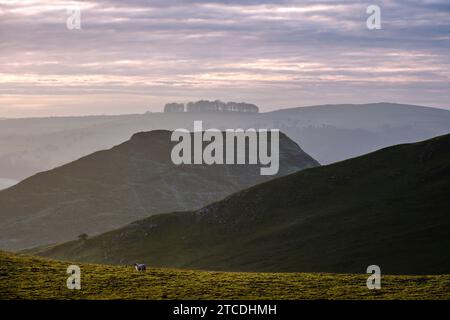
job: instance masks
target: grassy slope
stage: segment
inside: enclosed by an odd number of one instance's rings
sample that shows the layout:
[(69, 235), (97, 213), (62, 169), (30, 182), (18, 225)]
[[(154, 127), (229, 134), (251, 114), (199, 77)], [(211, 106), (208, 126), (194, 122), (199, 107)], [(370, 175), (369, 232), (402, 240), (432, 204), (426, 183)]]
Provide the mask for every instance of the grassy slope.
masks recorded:
[(449, 204), (450, 184), (450, 134), (419, 143), (395, 146), (364, 156), (327, 166), (307, 170), (268, 182), (238, 193), (196, 212), (177, 213), (154, 216), (123, 228), (85, 241), (75, 241), (37, 252), (42, 255), (59, 259), (101, 263), (121, 264), (142, 261), (151, 266), (230, 271), (309, 272), (358, 273), (371, 264), (379, 264), (385, 274), (450, 274), (450, 236), (448, 231), (450, 226)]
[(230, 273), (164, 269), (150, 269), (143, 273), (135, 272), (132, 267), (85, 264), (80, 264), (82, 275), (81, 290), (67, 290), (66, 285), (67, 274), (65, 272), (70, 263), (66, 262), (0, 252), (0, 299), (450, 299), (450, 275), (432, 276), (382, 276), (382, 290), (368, 290), (366, 286), (367, 275), (320, 274), (308, 273)]
[[(260, 176), (260, 165), (184, 165), (176, 166), (171, 159), (171, 152), (175, 142), (171, 142), (171, 132), (163, 130), (137, 133), (129, 140), (111, 149), (97, 152), (55, 169), (38, 174), (23, 181), (12, 188), (0, 191), (0, 248), (12, 251), (46, 244), (70, 241), (83, 233), (98, 234), (119, 228), (137, 220), (159, 213), (184, 210), (194, 210), (221, 199), (235, 192), (273, 178), (272, 176)], [(284, 134), (280, 134), (280, 176), (318, 165), (316, 161), (301, 150), (299, 146)]]

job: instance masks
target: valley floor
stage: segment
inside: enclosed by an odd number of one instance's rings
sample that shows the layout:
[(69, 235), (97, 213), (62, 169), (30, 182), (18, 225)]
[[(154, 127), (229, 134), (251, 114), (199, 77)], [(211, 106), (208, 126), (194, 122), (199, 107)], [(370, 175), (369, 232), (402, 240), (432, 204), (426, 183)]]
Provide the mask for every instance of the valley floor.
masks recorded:
[(67, 277), (66, 270), (71, 263), (8, 253), (0, 251), (0, 299), (450, 299), (450, 275), (428, 276), (382, 276), (382, 290), (368, 290), (366, 286), (367, 275), (320, 274), (316, 273), (241, 273), (194, 271), (166, 269), (149, 269), (145, 272), (137, 273), (133, 267), (86, 264), (79, 264), (81, 271), (81, 290), (69, 290), (66, 286)]

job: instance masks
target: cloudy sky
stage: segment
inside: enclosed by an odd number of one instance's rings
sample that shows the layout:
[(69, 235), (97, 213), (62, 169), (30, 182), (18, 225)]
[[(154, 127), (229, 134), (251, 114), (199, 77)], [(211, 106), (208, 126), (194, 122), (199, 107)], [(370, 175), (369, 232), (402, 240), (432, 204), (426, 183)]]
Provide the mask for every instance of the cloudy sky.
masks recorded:
[[(281, 108), (330, 103), (361, 103), (387, 101), (450, 108), (450, 0), (347, 1), (238, 0), (137, 0), (73, 1), (51, 0), (0, 0), (0, 117), (134, 113), (148, 110), (160, 111), (165, 103), (174, 101), (185, 102), (202, 98), (252, 102), (257, 104), (265, 111)], [(366, 27), (367, 7), (375, 3), (381, 8), (382, 30), (370, 30)], [(81, 30), (67, 28), (68, 8), (81, 8)]]

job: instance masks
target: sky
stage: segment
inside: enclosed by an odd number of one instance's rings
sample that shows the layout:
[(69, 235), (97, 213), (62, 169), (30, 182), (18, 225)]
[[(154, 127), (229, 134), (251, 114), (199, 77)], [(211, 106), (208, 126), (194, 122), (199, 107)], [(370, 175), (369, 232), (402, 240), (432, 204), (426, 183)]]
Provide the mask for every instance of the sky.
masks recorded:
[[(203, 99), (256, 103), (262, 111), (321, 104), (391, 102), (450, 108), (450, 0), (342, 1), (251, 0), (245, 1), (227, 0), (107, 0), (103, 1), (21, 0), (0, 0), (0, 117), (23, 117), (139, 113), (147, 111), (159, 112), (167, 102), (186, 102)], [(369, 5), (378, 5), (381, 10), (381, 29), (367, 29), (366, 21), (370, 15), (365, 11)], [(76, 7), (80, 9), (81, 29), (68, 29), (67, 22)]]

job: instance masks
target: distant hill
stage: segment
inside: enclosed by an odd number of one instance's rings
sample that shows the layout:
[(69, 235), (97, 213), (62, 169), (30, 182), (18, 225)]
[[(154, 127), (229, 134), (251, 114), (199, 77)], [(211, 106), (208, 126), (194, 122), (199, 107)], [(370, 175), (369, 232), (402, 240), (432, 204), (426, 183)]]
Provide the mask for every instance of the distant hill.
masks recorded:
[[(135, 134), (130, 140), (111, 149), (97, 152), (76, 161), (50, 171), (37, 174), (8, 189), (0, 191), (0, 248), (15, 250), (45, 244), (71, 240), (83, 233), (93, 235), (120, 227), (153, 214), (181, 210), (192, 210), (221, 199), (232, 193), (272, 178), (276, 176), (260, 176), (260, 165), (173, 165), (170, 156), (174, 142), (170, 142), (171, 132), (162, 130)], [(319, 165), (315, 160), (301, 150), (299, 146), (285, 135), (280, 133), (280, 169), (277, 176), (282, 176), (302, 169)]]
[(383, 276), (382, 290), (367, 290), (366, 285), (367, 274), (346, 275), (342, 274), (273, 273), (231, 273), (148, 268), (146, 272), (137, 273), (132, 266), (115, 266), (88, 264), (80, 264), (81, 272), (81, 290), (67, 290), (65, 287), (68, 276), (66, 272), (69, 262), (52, 260), (24, 255), (18, 255), (0, 251), (0, 300), (9, 300), (34, 299), (38, 300), (93, 299), (102, 299), (177, 300), (181, 299), (192, 300), (220, 300), (243, 299), (259, 300), (274, 299), (424, 299), (450, 299), (450, 292), (445, 285), (450, 281), (450, 275), (430, 276)]
[(190, 128), (194, 120), (203, 120), (210, 127), (223, 129), (234, 128), (276, 128), (285, 133), (321, 164), (327, 164), (362, 155), (392, 145), (420, 141), (450, 132), (450, 111), (441, 109), (390, 103), (356, 104), (315, 106), (281, 110), (263, 113), (236, 113), (232, 112), (214, 113), (155, 113), (136, 115), (39, 118), (0, 120), (0, 178), (21, 180), (39, 172), (49, 170), (100, 150), (110, 148), (126, 140), (135, 132), (163, 129)]
[(278, 127), (295, 141), (301, 144), (302, 148), (322, 164), (328, 164), (358, 156), (392, 145), (415, 142), (450, 133), (450, 110), (439, 109), (420, 106), (391, 103), (372, 103), (370, 104), (347, 104), (327, 105), (286, 109), (263, 114), (273, 126)]
[(197, 211), (159, 215), (133, 223), (121, 229), (84, 241), (75, 241), (52, 247), (43, 248), (33, 251), (43, 256), (78, 261), (117, 264), (127, 264), (137, 261), (145, 261), (154, 266), (216, 270), (284, 272), (288, 271), (353, 273), (362, 272), (370, 265), (379, 265), (384, 274), (450, 274), (450, 256), (448, 252), (450, 245), (450, 134), (419, 143), (399, 145), (356, 158), (330, 165), (306, 170), (267, 182), (237, 193)]

